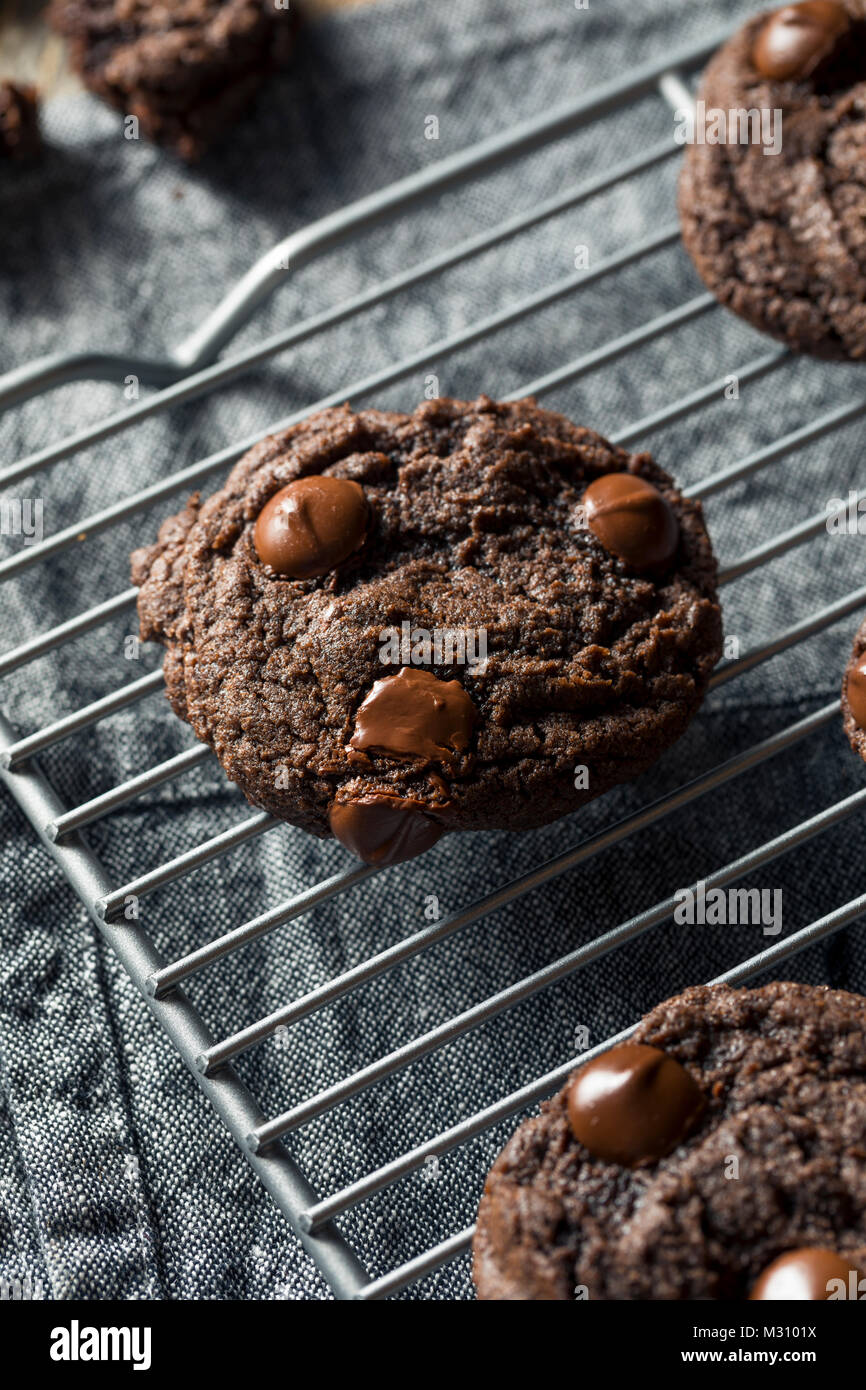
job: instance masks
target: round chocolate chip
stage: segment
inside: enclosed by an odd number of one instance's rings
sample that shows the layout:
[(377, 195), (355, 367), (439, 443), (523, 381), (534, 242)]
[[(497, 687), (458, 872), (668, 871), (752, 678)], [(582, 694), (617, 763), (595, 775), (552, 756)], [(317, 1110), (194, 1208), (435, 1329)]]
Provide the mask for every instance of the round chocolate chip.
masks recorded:
[(457, 680), (442, 681), (428, 671), (404, 668), (398, 674), (376, 681), (358, 711), (355, 732), (350, 742), (350, 747), (361, 750), (373, 749), (402, 756), (442, 762), (452, 759), (454, 754), (466, 750), (477, 712), (472, 700)]
[(840, 1285), (837, 1281), (842, 1281), (841, 1298), (850, 1297), (851, 1282), (850, 1275), (854, 1274), (855, 1297), (860, 1278), (859, 1271), (853, 1267), (851, 1261), (830, 1250), (805, 1247), (787, 1252), (770, 1264), (759, 1277), (749, 1296), (752, 1301), (826, 1301), (833, 1295), (840, 1296)]
[(761, 75), (772, 80), (781, 81), (808, 77), (834, 52), (839, 40), (850, 29), (850, 17), (844, 5), (831, 0), (805, 0), (801, 4), (788, 5), (772, 14), (759, 31), (753, 46), (752, 61)]
[(375, 793), (331, 804), (329, 823), (334, 836), (348, 849), (366, 863), (381, 867), (397, 864), (418, 856), (435, 844), (444, 832), (444, 827), (427, 815), (422, 804), (413, 800), (383, 793)]
[(849, 671), (846, 684), (846, 691), (848, 706), (857, 726), (862, 729), (866, 729), (866, 656), (863, 656)]
[(278, 575), (298, 579), (318, 578), (345, 560), (363, 544), (368, 524), (368, 508), (362, 487), (354, 481), (326, 476), (307, 476), (290, 483), (271, 498), (260, 513), (254, 528), (254, 545), (260, 560)]
[(680, 1063), (660, 1049), (641, 1044), (625, 1043), (611, 1049), (581, 1068), (571, 1080), (567, 1096), (568, 1119), (574, 1135), (594, 1157), (628, 1166), (659, 1159), (672, 1151), (688, 1132), (705, 1104), (699, 1086)]
[(623, 472), (604, 475), (596, 479), (586, 490), (583, 500), (587, 525), (604, 547), (636, 570), (661, 570), (671, 563), (679, 544), (679, 528), (676, 516), (666, 499), (654, 485), (633, 473)]

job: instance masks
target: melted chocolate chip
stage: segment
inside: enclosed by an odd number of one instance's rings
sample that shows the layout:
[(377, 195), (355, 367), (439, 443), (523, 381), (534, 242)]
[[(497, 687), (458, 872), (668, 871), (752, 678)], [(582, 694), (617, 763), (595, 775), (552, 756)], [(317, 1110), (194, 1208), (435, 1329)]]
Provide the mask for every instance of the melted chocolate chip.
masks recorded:
[(444, 827), (428, 815), (422, 803), (406, 798), (379, 793), (332, 804), (329, 814), (329, 824), (334, 835), (344, 846), (368, 864), (384, 867), (400, 863), (420, 855), (437, 842), (444, 832)]
[(397, 674), (376, 681), (360, 707), (350, 747), (361, 750), (370, 749), (426, 760), (447, 761), (466, 749), (477, 713), (472, 700), (457, 680), (441, 681), (428, 671), (404, 668)]
[(368, 524), (368, 509), (363, 489), (354, 481), (326, 476), (307, 476), (290, 483), (269, 500), (258, 517), (254, 531), (254, 545), (260, 560), (278, 575), (298, 579), (307, 579), (322, 576), (346, 559), (363, 544)]
[(841, 1296), (848, 1299), (851, 1287), (850, 1274), (855, 1274), (855, 1289), (861, 1276), (848, 1259), (826, 1249), (805, 1247), (786, 1252), (769, 1265), (756, 1282), (749, 1296), (751, 1301), (826, 1301), (834, 1294), (839, 1295), (840, 1285), (831, 1281), (841, 1280), (844, 1287)]
[(679, 527), (675, 514), (666, 500), (656, 487), (635, 474), (623, 472), (604, 475), (593, 482), (586, 490), (583, 500), (588, 527), (605, 548), (636, 570), (660, 570), (669, 565), (679, 545)]
[(697, 1083), (678, 1061), (659, 1049), (642, 1044), (624, 1043), (597, 1057), (574, 1074), (567, 1096), (568, 1119), (574, 1135), (594, 1157), (628, 1166), (659, 1159), (672, 1151), (688, 1132), (705, 1104)]
[(858, 727), (866, 730), (866, 656), (863, 656), (851, 669), (848, 674), (846, 686), (846, 692), (849, 709)]
[(785, 6), (770, 16), (759, 31), (752, 52), (753, 63), (761, 75), (772, 80), (780, 81), (810, 77), (822, 63), (833, 54), (839, 41), (850, 29), (850, 16), (843, 5), (832, 0), (804, 0), (804, 3)]

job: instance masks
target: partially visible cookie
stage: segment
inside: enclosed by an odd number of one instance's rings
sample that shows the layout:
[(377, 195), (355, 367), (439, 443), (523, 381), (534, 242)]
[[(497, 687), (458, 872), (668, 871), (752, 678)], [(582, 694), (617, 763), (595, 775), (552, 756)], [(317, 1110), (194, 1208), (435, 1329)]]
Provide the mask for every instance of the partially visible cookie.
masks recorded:
[(33, 157), (39, 150), (41, 144), (38, 120), (38, 101), (35, 87), (2, 80), (0, 84), (0, 157), (23, 160)]
[(170, 5), (161, 0), (52, 0), (50, 18), (55, 28), (69, 40), (73, 65), (89, 88), (123, 114), (136, 117), (145, 136), (172, 148), (185, 159), (195, 159), (234, 122), (270, 74), (287, 62), (293, 48), (297, 6), (278, 6), (274, 0), (180, 0)]
[(651, 1010), (628, 1042), (578, 1069), (558, 1095), (518, 1129), (492, 1167), (481, 1201), (474, 1244), (474, 1277), (481, 1300), (550, 1300), (823, 1299), (866, 1294), (866, 999), (849, 993), (791, 983), (775, 983), (754, 991), (708, 986), (693, 988)]
[(647, 768), (683, 732), (702, 698), (722, 644), (715, 562), (699, 504), (686, 500), (648, 454), (632, 455), (530, 400), (500, 404), (482, 396), (473, 403), (438, 398), (406, 414), (344, 408), (325, 411), (255, 446), (235, 467), (223, 488), (202, 504), (197, 497), (132, 559), (143, 639), (163, 642), (168, 697), (253, 803), (320, 836), (333, 835), (368, 863), (395, 863), (422, 851), (447, 831), (527, 828), (547, 823)]
[(844, 730), (854, 751), (866, 762), (866, 619), (864, 619), (855, 636), (842, 687), (841, 697)]
[[(807, 351), (829, 358), (866, 358), (866, 4), (863, 0), (807, 0), (751, 19), (709, 62), (698, 94), (707, 115), (706, 142), (696, 141), (688, 146), (678, 195), (685, 243), (703, 280), (724, 304), (795, 351)], [(757, 135), (759, 121), (777, 123), (776, 112), (781, 113), (781, 152), (767, 155)], [(733, 142), (729, 124), (719, 127), (717, 113), (728, 123), (735, 112), (756, 113), (749, 141)], [(728, 138), (713, 143), (720, 129)]]

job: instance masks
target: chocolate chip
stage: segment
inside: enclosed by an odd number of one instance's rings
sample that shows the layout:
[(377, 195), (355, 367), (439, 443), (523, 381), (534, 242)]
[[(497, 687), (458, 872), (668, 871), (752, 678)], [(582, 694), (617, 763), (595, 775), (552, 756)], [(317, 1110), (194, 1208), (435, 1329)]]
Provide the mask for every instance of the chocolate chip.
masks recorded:
[(397, 864), (418, 856), (435, 844), (444, 832), (444, 827), (427, 815), (422, 804), (414, 800), (382, 793), (362, 796), (354, 800), (336, 802), (330, 807), (329, 824), (334, 836), (348, 849), (366, 863), (381, 867)]
[(589, 485), (583, 499), (587, 524), (604, 548), (638, 570), (661, 570), (671, 562), (679, 545), (679, 526), (674, 512), (660, 491), (652, 484), (631, 472), (605, 474)]
[(455, 753), (466, 750), (477, 712), (472, 700), (457, 680), (441, 681), (428, 671), (403, 668), (398, 674), (376, 681), (358, 711), (355, 732), (350, 742), (352, 749), (372, 749), (425, 760), (450, 761)]
[(272, 497), (260, 513), (254, 529), (254, 545), (260, 560), (278, 575), (299, 579), (320, 577), (345, 560), (363, 544), (368, 524), (368, 509), (363, 489), (354, 481), (326, 476), (307, 476), (292, 482)]
[(855, 1274), (855, 1289), (859, 1282), (860, 1274), (848, 1259), (826, 1249), (803, 1247), (786, 1252), (767, 1267), (756, 1282), (749, 1296), (751, 1301), (826, 1301), (838, 1289), (838, 1285), (831, 1286), (831, 1281), (842, 1280), (845, 1288), (844, 1298), (849, 1296), (851, 1272)]
[(849, 709), (858, 727), (866, 730), (866, 656), (863, 656), (850, 670), (847, 678), (846, 691)]
[(678, 1061), (659, 1049), (642, 1044), (624, 1043), (599, 1056), (576, 1073), (567, 1092), (568, 1119), (574, 1135), (594, 1157), (628, 1166), (657, 1159), (671, 1152), (688, 1132), (705, 1104), (697, 1083)]
[(770, 16), (758, 33), (753, 47), (752, 60), (759, 73), (766, 78), (779, 81), (808, 77), (813, 74), (820, 64), (834, 53), (839, 40), (850, 29), (850, 16), (843, 5), (832, 0), (804, 0), (803, 4), (787, 5)]

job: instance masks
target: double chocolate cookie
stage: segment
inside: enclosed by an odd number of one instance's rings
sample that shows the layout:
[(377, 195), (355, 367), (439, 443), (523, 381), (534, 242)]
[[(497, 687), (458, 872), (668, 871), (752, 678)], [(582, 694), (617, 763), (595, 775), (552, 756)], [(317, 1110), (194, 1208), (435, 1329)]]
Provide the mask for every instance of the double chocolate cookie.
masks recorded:
[(866, 1296), (866, 999), (848, 993), (790, 983), (775, 983), (754, 991), (708, 986), (694, 988), (652, 1010), (627, 1042), (599, 1056), (575, 1073), (560, 1093), (519, 1129), (499, 1156), (486, 1182), (474, 1240), (474, 1275), (480, 1299), (496, 1300), (860, 1299)]
[(34, 87), (1, 80), (0, 85), (0, 158), (23, 160), (33, 157), (40, 149), (37, 93)]
[(647, 454), (631, 455), (529, 400), (501, 405), (483, 397), (473, 403), (439, 399), (409, 414), (330, 409), (258, 444), (237, 464), (223, 488), (203, 504), (197, 497), (161, 528), (158, 541), (133, 555), (142, 638), (164, 643), (167, 692), (175, 709), (211, 747), (252, 803), (320, 836), (334, 835), (369, 863), (393, 863), (421, 852), (448, 830), (532, 827), (551, 821), (645, 769), (682, 733), (701, 699), (722, 645), (715, 562), (698, 503), (687, 501)]
[(844, 730), (854, 751), (866, 762), (866, 620), (863, 621), (855, 636), (849, 661), (845, 673), (841, 696)]
[(280, 5), (274, 0), (178, 0), (170, 5), (159, 0), (52, 0), (50, 15), (54, 27), (69, 40), (73, 65), (88, 88), (125, 115), (137, 118), (142, 134), (171, 147), (185, 159), (194, 159), (233, 123), (271, 73), (286, 63), (292, 50), (296, 23), (296, 4)]
[(699, 116), (682, 175), (679, 201), (685, 243), (703, 280), (725, 305), (794, 349), (833, 358), (863, 359), (866, 353), (866, 4), (863, 0), (808, 0), (752, 19), (708, 64), (699, 93)]

